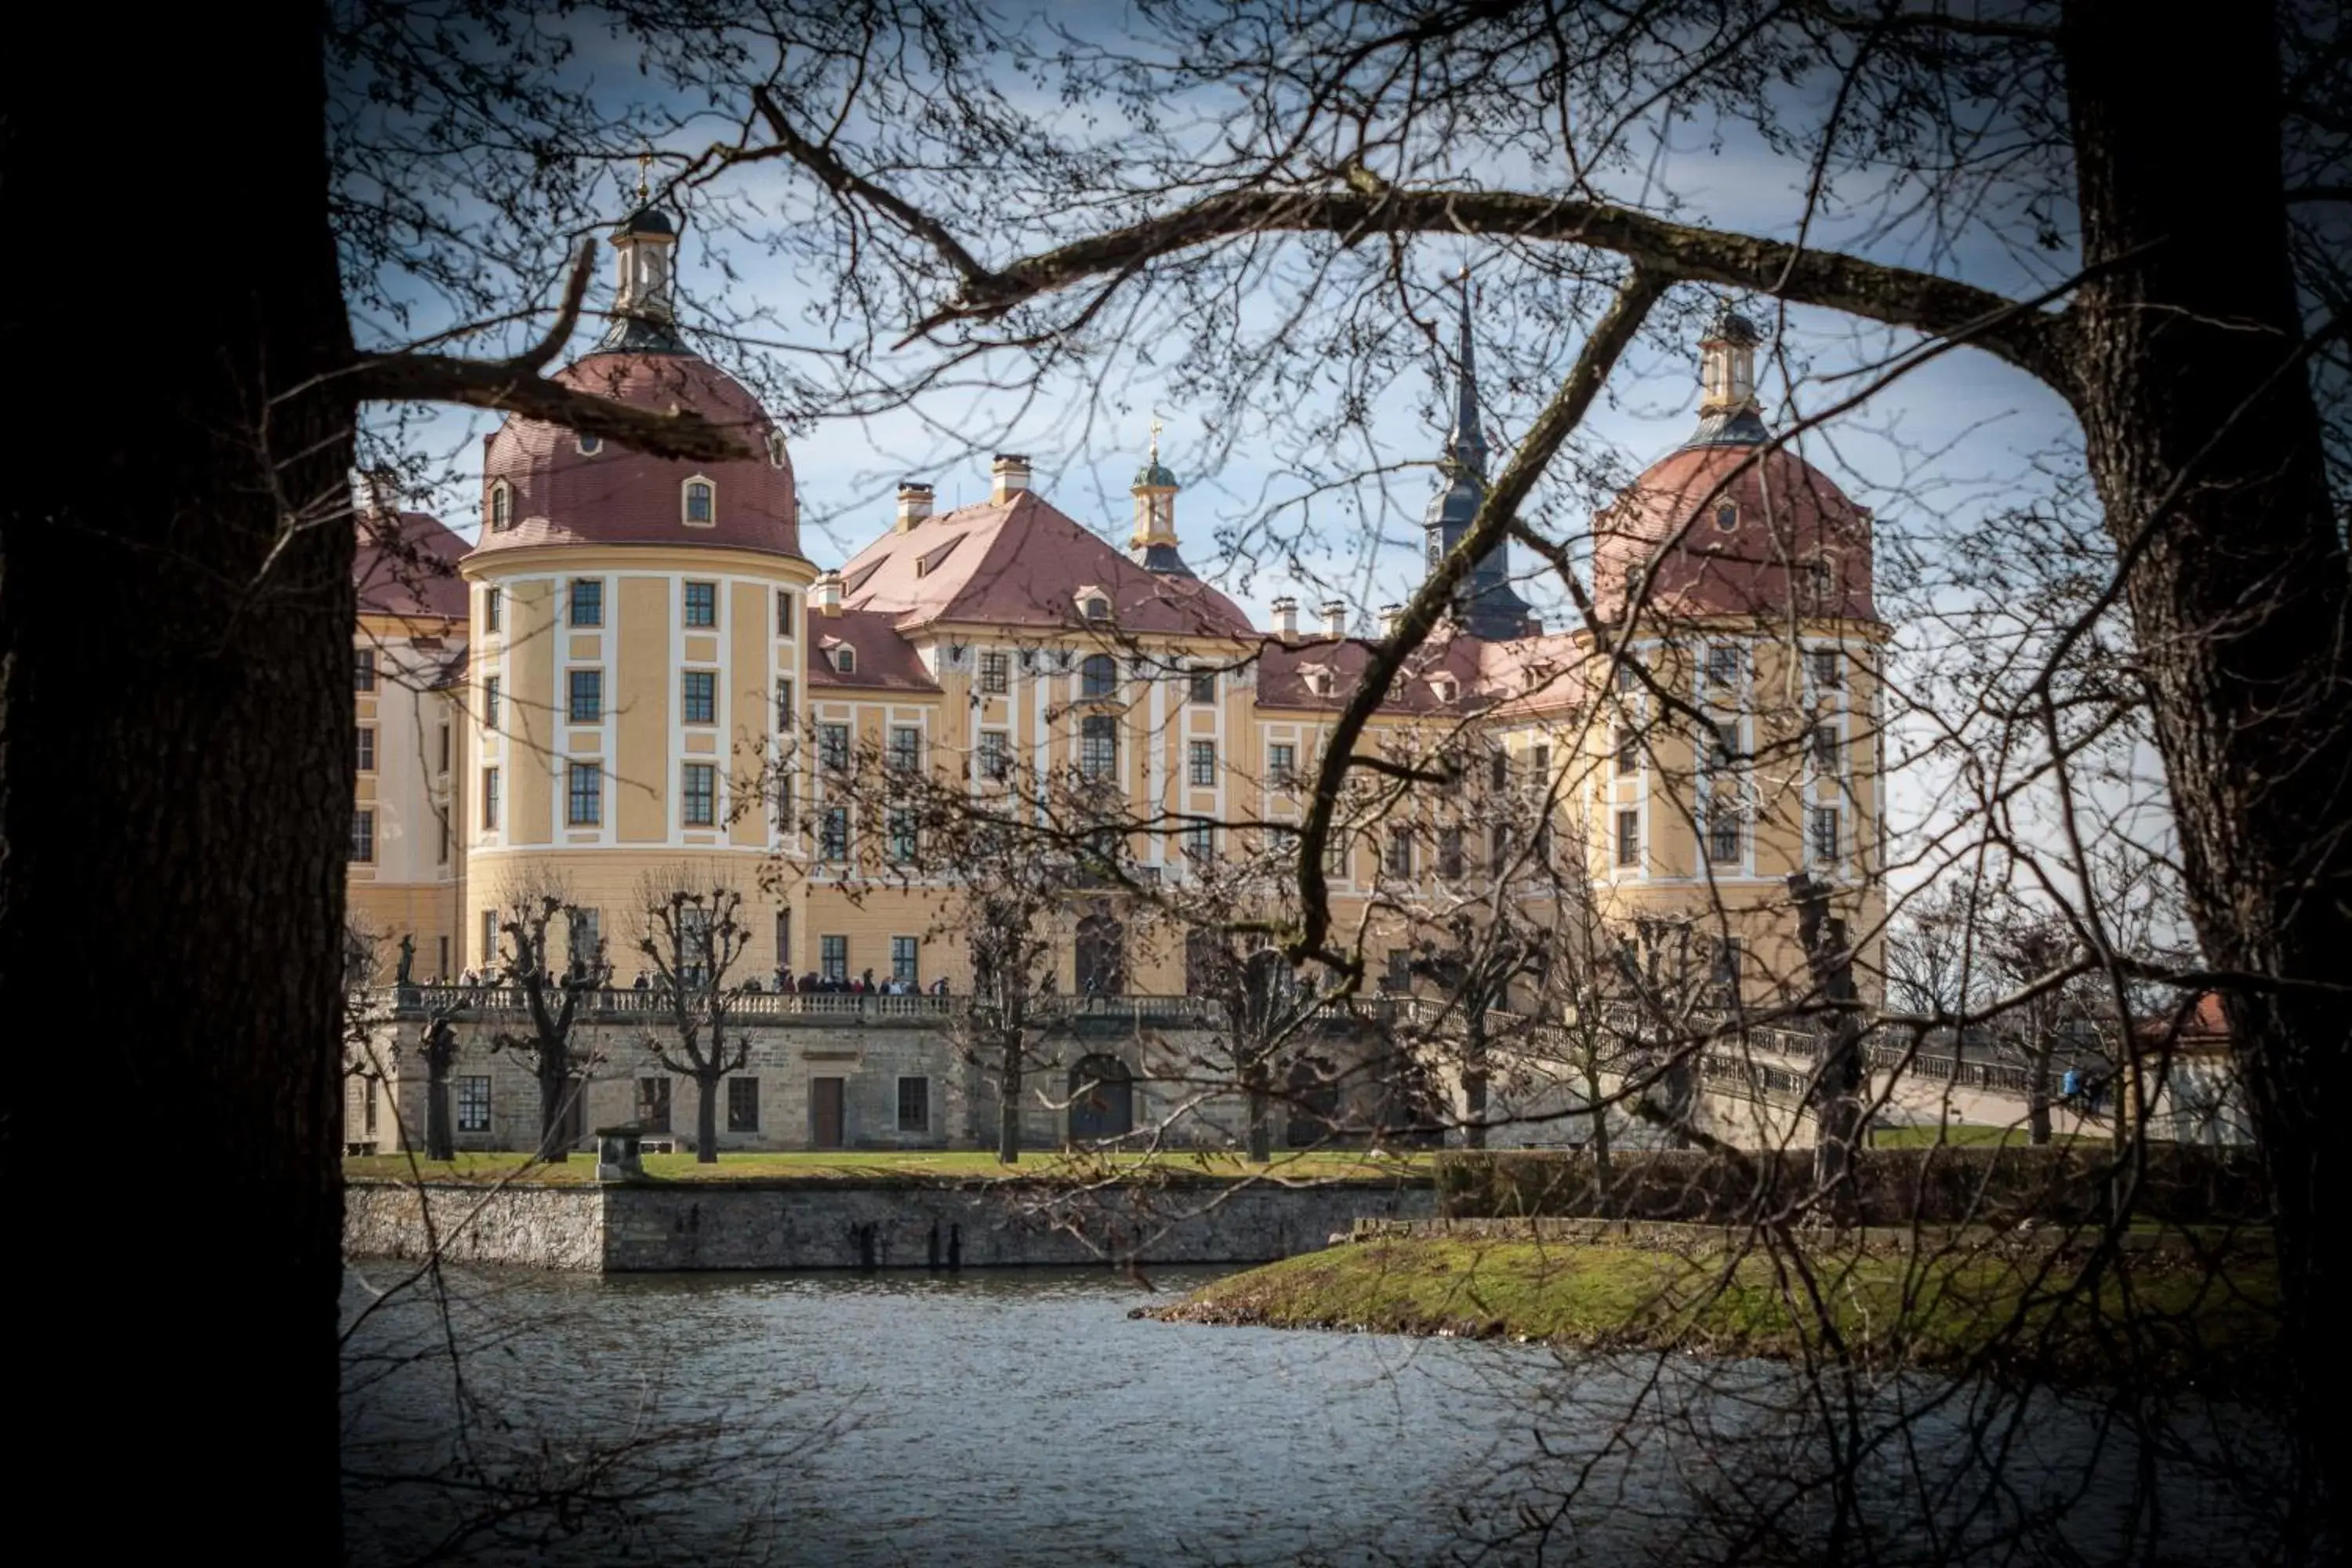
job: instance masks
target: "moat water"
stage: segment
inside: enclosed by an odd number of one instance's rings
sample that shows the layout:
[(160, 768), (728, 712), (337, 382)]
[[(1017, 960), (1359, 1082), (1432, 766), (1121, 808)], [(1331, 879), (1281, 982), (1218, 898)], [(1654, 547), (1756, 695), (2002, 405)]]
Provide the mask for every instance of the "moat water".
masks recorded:
[(919, 1564), (1811, 1562), (1840, 1542), (1853, 1560), (2112, 1563), (2252, 1561), (2264, 1505), (2243, 1477), (2265, 1468), (2261, 1422), (2223, 1410), (2170, 1410), (2152, 1434), (2144, 1409), (2037, 1396), (2024, 1406), (1941, 1383), (1874, 1391), (1843, 1535), (1829, 1489), (1781, 1485), (1824, 1455), (1799, 1390), (1781, 1369), (1692, 1361), (1570, 1363), (1535, 1346), (1160, 1324), (1127, 1316), (1216, 1272), (1155, 1273), (1157, 1294), (1110, 1272), (584, 1277), (513, 1270), (449, 1270), (446, 1299), (412, 1284), (404, 1265), (356, 1265), (347, 1291), (346, 1533), (354, 1562)]

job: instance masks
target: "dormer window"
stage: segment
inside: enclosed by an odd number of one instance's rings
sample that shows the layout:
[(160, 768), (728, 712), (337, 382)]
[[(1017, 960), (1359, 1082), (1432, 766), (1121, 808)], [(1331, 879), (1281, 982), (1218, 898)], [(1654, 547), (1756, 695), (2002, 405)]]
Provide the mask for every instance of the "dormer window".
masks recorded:
[(1332, 689), (1332, 674), (1327, 667), (1310, 667), (1304, 672), (1307, 687), (1311, 693), (1319, 696), (1328, 696)]
[(682, 517), (685, 525), (708, 527), (715, 524), (715, 485), (709, 479), (698, 477), (684, 481), (682, 500)]
[(513, 527), (513, 500), (511, 488), (503, 479), (493, 482), (488, 491), (488, 525), (492, 532), (504, 532)]
[(580, 435), (577, 439), (577, 448), (583, 456), (593, 456), (600, 452), (603, 444), (601, 438), (593, 435)]
[(1734, 531), (1738, 526), (1738, 513), (1737, 505), (1727, 501), (1717, 506), (1714, 515), (1715, 525), (1720, 531), (1726, 532)]
[(1450, 703), (1455, 700), (1459, 689), (1452, 678), (1444, 676), (1433, 677), (1431, 682), (1432, 689), (1438, 701)]
[(1831, 564), (1827, 560), (1816, 558), (1803, 563), (1806, 587), (1816, 604), (1826, 604), (1832, 596), (1833, 589), (1833, 575)]
[(1081, 602), (1081, 613), (1087, 621), (1097, 622), (1109, 620), (1111, 612), (1110, 604), (1108, 598), (1098, 595), (1086, 596)]
[(834, 649), (834, 665), (838, 673), (845, 674), (855, 674), (856, 670), (856, 649), (852, 647), (845, 644)]
[(781, 469), (786, 466), (787, 453), (783, 436), (781, 430), (772, 430), (767, 434), (765, 442), (768, 457), (772, 467)]

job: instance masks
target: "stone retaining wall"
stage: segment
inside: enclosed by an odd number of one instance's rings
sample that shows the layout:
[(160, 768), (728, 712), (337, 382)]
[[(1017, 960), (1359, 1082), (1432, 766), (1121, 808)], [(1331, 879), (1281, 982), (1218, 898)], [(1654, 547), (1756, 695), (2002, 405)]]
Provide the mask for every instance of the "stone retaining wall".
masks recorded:
[(347, 1194), (346, 1252), (354, 1257), (424, 1257), (427, 1205), (450, 1259), (612, 1272), (680, 1270), (1065, 1266), (1131, 1259), (1150, 1264), (1260, 1263), (1322, 1247), (1362, 1220), (1411, 1220), (1434, 1214), (1434, 1194), (1427, 1184), (1340, 1183), (1305, 1184), (1196, 1183), (1088, 1188), (1017, 1181), (876, 1184), (829, 1181), (488, 1189), (451, 1184), (415, 1185), (354, 1183)]

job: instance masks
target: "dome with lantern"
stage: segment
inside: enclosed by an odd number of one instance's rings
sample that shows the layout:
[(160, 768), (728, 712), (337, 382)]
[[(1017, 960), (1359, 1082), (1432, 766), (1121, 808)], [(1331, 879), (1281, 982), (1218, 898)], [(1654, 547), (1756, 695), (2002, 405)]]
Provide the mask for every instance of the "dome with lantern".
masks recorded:
[(625, 448), (541, 420), (509, 416), (488, 438), (485, 450), (483, 514), (476, 553), (532, 546), (582, 544), (709, 544), (799, 557), (794, 475), (782, 431), (748, 388), (688, 347), (675, 323), (672, 267), (677, 226), (657, 206), (639, 205), (611, 236), (618, 264), (618, 284), (609, 328), (594, 350), (551, 377), (571, 389), (662, 413), (690, 410), (736, 437), (747, 455), (717, 462), (669, 459)]
[(1622, 620), (1635, 601), (1646, 614), (1672, 618), (1787, 616), (1877, 623), (1872, 594), (1872, 517), (1822, 471), (1771, 437), (1756, 395), (1755, 353), (1761, 336), (1752, 322), (1727, 307), (1718, 310), (1701, 342), (1702, 393), (1699, 426), (1684, 445), (1652, 465), (1595, 520), (1595, 602), (1605, 618)]

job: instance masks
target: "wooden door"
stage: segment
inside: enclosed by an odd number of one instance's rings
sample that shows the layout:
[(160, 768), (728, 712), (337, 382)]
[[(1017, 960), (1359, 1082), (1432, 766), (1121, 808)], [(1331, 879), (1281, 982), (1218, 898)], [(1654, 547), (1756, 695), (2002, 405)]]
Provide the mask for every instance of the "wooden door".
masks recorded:
[(821, 1077), (811, 1079), (812, 1142), (818, 1149), (840, 1149), (845, 1147), (845, 1079), (838, 1077)]

